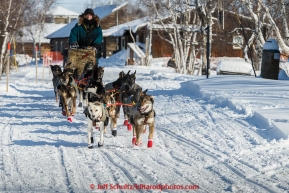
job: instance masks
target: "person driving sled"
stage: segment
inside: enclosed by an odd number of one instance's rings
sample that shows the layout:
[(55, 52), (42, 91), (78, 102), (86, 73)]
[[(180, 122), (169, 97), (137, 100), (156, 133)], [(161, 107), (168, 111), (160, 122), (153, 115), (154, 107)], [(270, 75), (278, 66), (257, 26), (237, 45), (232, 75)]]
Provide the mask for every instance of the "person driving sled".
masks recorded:
[(93, 48), (96, 52), (96, 64), (98, 64), (98, 59), (100, 58), (101, 50), (101, 45), (103, 40), (102, 29), (100, 25), (100, 20), (98, 16), (94, 14), (94, 12), (91, 8), (87, 8), (84, 12), (83, 14), (79, 15), (78, 23), (72, 28), (70, 33), (69, 42), (70, 48), (75, 49), (79, 48), (84, 49)]

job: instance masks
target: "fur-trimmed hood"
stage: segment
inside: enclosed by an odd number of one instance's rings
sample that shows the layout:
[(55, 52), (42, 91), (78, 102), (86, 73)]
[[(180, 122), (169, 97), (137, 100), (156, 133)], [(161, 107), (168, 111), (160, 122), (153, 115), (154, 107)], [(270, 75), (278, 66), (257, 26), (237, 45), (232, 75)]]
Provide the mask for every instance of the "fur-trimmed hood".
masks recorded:
[[(96, 27), (99, 27), (100, 25), (100, 18), (96, 15), (94, 15), (92, 19), (93, 20), (95, 21)], [(84, 22), (84, 15), (82, 14), (83, 15), (79, 15), (78, 20), (78, 25), (82, 25)]]

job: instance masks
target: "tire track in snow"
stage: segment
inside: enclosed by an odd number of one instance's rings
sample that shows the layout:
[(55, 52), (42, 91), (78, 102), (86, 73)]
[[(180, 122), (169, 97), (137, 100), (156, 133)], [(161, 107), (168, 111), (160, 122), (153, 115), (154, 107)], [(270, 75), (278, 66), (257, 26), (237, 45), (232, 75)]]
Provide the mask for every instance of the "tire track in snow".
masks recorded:
[[(235, 130), (241, 131), (249, 135), (250, 136), (257, 137), (255, 138), (260, 139), (260, 137), (255, 133), (249, 129), (245, 128), (240, 122), (241, 122), (240, 120), (236, 120), (235, 123), (231, 123), (231, 122), (227, 120), (227, 116), (221, 112), (217, 112), (212, 113), (211, 111), (211, 116), (217, 116), (218, 118), (218, 122), (222, 122), (223, 125), (228, 125), (226, 126), (233, 128), (231, 127), (237, 128), (239, 128)], [(250, 168), (256, 172), (256, 173), (260, 174), (260, 171), (256, 168), (243, 161), (239, 160), (236, 158), (234, 158), (234, 160)]]
[[(115, 153), (116, 156), (117, 154), (117, 158), (121, 161), (122, 161), (126, 163), (130, 166), (137, 170), (142, 169), (139, 171), (137, 171), (139, 176), (141, 176), (143, 180), (143, 181), (147, 182), (148, 185), (150, 181), (151, 182), (157, 180), (155, 179), (144, 171), (142, 170), (144, 169), (143, 168), (145, 167), (141, 166), (140, 166), (126, 158), (126, 156), (120, 153)], [(140, 172), (141, 171), (142, 171), (144, 172)]]
[[(115, 179), (114, 174), (116, 170), (113, 170), (110, 166), (110, 165), (107, 167), (108, 164), (105, 163), (107, 163), (106, 158), (98, 148), (92, 149), (88, 149), (86, 146), (85, 150), (82, 148), (80, 148), (84, 154), (84, 155), (88, 161), (91, 166), (88, 166), (88, 168), (87, 172), (90, 172), (92, 176), (90, 180), (91, 180), (91, 184), (108, 184), (108, 182), (112, 182), (116, 181), (116, 177)], [(94, 166), (98, 167), (98, 163), (104, 164), (103, 165), (103, 166), (99, 168), (94, 168)], [(100, 178), (98, 173), (97, 173), (100, 169), (102, 175)], [(104, 173), (107, 176), (103, 176)], [(86, 176), (89, 174), (85, 174)], [(80, 150), (77, 151), (80, 152)], [(84, 165), (87, 166), (87, 165), (88, 164)]]
[[(161, 165), (165, 168), (170, 168), (176, 174), (172, 175), (173, 177), (173, 181), (177, 182), (180, 184), (184, 184), (184, 179), (185, 179), (192, 184), (196, 184), (196, 182), (191, 180), (188, 176), (187, 172), (188, 174), (193, 173), (190, 171), (183, 171), (180, 166), (181, 164), (185, 164), (187, 163), (183, 163), (183, 161), (176, 159), (175, 158), (170, 152), (171, 159), (167, 160), (168, 159), (164, 158), (161, 156), (156, 157), (150, 156), (150, 158), (160, 165)], [(175, 179), (183, 179), (179, 182)], [(173, 164), (172, 160), (176, 160), (175, 164), (174, 162)], [(193, 167), (192, 164), (191, 166)]]
[[(111, 163), (108, 165), (113, 165), (116, 169), (116, 171), (120, 171), (122, 174), (123, 178), (126, 178), (127, 180), (125, 184), (131, 184), (131, 185), (135, 184), (134, 182), (134, 178), (127, 170), (124, 166), (122, 166), (114, 161), (113, 157), (106, 152), (104, 151), (102, 151), (101, 154), (105, 159), (108, 163)], [(139, 192), (141, 192), (136, 189), (134, 189), (134, 191)], [(130, 183), (127, 183), (128, 182)]]
[[(193, 116), (196, 116), (197, 120), (206, 125), (210, 126), (210, 128), (215, 128), (216, 119), (211, 116), (208, 112), (208, 107), (207, 103), (200, 104), (202, 99), (197, 103), (194, 98), (189, 97), (188, 101), (185, 102), (187, 104), (182, 104), (184, 101), (184, 98), (181, 93), (175, 93), (171, 98), (170, 96), (166, 97), (168, 100), (166, 104), (169, 106), (172, 102), (172, 108), (176, 107), (176, 110), (183, 109), (179, 111), (184, 113), (184, 109), (192, 110), (189, 108), (193, 107)], [(231, 171), (235, 174), (249, 183), (259, 187), (269, 192), (273, 192), (277, 191), (271, 188), (256, 181), (248, 178), (243, 172), (228, 163), (221, 161), (219, 157), (211, 153), (209, 149), (215, 149), (214, 144), (209, 145), (205, 144), (211, 148), (205, 150), (197, 143), (186, 139), (179, 135), (174, 134), (170, 131), (165, 129), (157, 129), (170, 135), (180, 141), (188, 145), (192, 146), (202, 153), (212, 158), (212, 159), (219, 160), (219, 164), (220, 163)], [(220, 138), (224, 137), (223, 134), (230, 140), (230, 136), (223, 130), (221, 134), (215, 129), (210, 129), (210, 132), (213, 131), (213, 134), (209, 133), (208, 136), (209, 137), (216, 135)], [(189, 90), (185, 97), (186, 97), (192, 94)], [(218, 149), (217, 150), (217, 154), (221, 153), (225, 154)], [(173, 120), (166, 120), (169, 122), (173, 122)], [(167, 109), (163, 107), (163, 108), (157, 107), (160, 109)], [(157, 100), (155, 100), (155, 101), (157, 105)], [(232, 139), (231, 142), (235, 142)], [(226, 145), (230, 145), (227, 142)], [(230, 149), (230, 146), (227, 147)], [(242, 165), (244, 164), (239, 163)], [(166, 114), (166, 112), (163, 113)]]
[[(4, 171), (5, 171), (4, 156), (4, 148), (3, 139), (8, 136), (3, 132), (5, 131), (7, 126), (9, 125), (7, 124), (6, 124), (0, 129), (1, 131), (0, 145), (1, 149), (0, 170), (0, 175), (1, 183), (0, 190), (4, 192), (5, 192), (7, 191), (6, 186), (6, 182), (7, 184), (6, 179), (7, 177)], [(5, 146), (6, 148), (6, 145)]]
[(73, 172), (71, 171), (70, 173), (67, 169), (64, 157), (63, 147), (59, 147), (58, 151), (59, 149), (60, 165), (62, 166), (62, 170), (65, 170), (63, 171), (64, 175), (64, 178), (65, 176), (68, 191), (67, 192), (71, 193), (75, 192), (71, 186), (72, 184), (72, 182), (69, 175)]
[(190, 141), (181, 136), (178, 135), (168, 130), (161, 129), (158, 130), (161, 131), (182, 142), (190, 146), (193, 146), (195, 149), (213, 159), (218, 160), (220, 161), (218, 162), (230, 170), (245, 181), (247, 181), (247, 182), (255, 185), (269, 192), (276, 192), (276, 191), (267, 186), (260, 183), (252, 179), (247, 178), (241, 171), (233, 166), (230, 165), (230, 164), (219, 160), (218, 157), (209, 152), (204, 150), (196, 143), (192, 141)]
[[(235, 117), (233, 118), (225, 114), (223, 108), (222, 110), (214, 108), (211, 108), (211, 106), (205, 106), (201, 108), (203, 108), (206, 113), (207, 111), (208, 116), (210, 116), (211, 121), (212, 119), (213, 124), (218, 125), (219, 129), (216, 130), (222, 132), (222, 134), (226, 134), (227, 130), (229, 130), (225, 128), (233, 129), (234, 133), (237, 133), (237, 136), (244, 136), (244, 133), (252, 137), (249, 139), (248, 139), (245, 137), (247, 143), (249, 141), (250, 145), (252, 142), (252, 138), (255, 138), (256, 139), (260, 141), (262, 140), (262, 137), (261, 137), (250, 129), (246, 128), (240, 119)], [(233, 143), (237, 142), (233, 140), (232, 141), (232, 136), (228, 136), (225, 141), (229, 140)], [(245, 144), (240, 145), (243, 147), (244, 145)]]
[[(146, 158), (140, 157), (140, 161), (141, 160), (145, 161), (143, 163), (146, 164), (145, 159), (149, 158), (148, 163), (151, 163), (151, 160), (155, 161), (152, 165), (156, 168), (161, 168), (160, 166), (164, 167), (165, 168), (173, 168), (174, 176), (175, 174), (177, 175), (176, 179), (184, 177), (183, 172), (187, 172), (185, 171), (180, 170), (180, 165), (192, 166), (192, 164), (186, 163), (183, 162), (183, 160), (172, 155), (172, 153), (168, 153), (167, 151), (164, 152), (164, 149), (157, 145), (155, 145), (154, 148), (157, 147), (157, 149), (156, 149), (159, 160), (157, 160), (155, 154), (153, 155), (148, 154), (149, 157), (144, 157)], [(143, 172), (139, 173), (140, 176), (148, 182), (157, 182), (157, 179), (150, 175), (154, 173), (154, 171), (151, 171), (151, 173), (146, 173), (143, 169), (145, 168), (142, 163), (137, 163), (131, 162), (127, 157), (128, 154), (123, 150), (126, 150), (127, 148), (120, 148), (120, 144), (115, 141), (114, 145), (118, 146), (118, 151), (114, 152), (115, 155), (117, 155), (117, 160), (124, 162), (125, 165), (126, 162), (130, 166), (137, 169), (138, 171), (139, 167)], [(138, 147), (141, 149), (135, 148), (133, 145), (132, 148), (127, 149), (130, 150), (134, 151), (139, 152), (143, 150), (151, 150), (146, 148), (145, 149)], [(168, 161), (160, 155), (164, 153), (167, 153), (170, 157), (169, 161)], [(186, 179), (187, 181), (192, 183), (192, 184), (196, 183), (187, 178)], [(169, 148), (168, 147), (169, 151), (173, 150), (175, 149)], [(160, 159), (162, 160), (160, 164)], [(119, 165), (123, 165), (123, 164), (119, 164)], [(110, 149), (112, 148), (107, 148)]]
[(63, 156), (64, 154), (66, 158), (65, 160), (66, 164), (65, 165), (67, 171), (69, 171), (69, 176), (72, 176), (72, 180), (68, 180), (72, 183), (74, 191), (75, 192), (80, 192), (84, 190), (89, 188), (88, 184), (92, 182), (91, 181), (85, 182), (84, 180), (88, 178), (86, 178), (88, 170), (86, 169), (87, 167), (87, 165), (78, 160), (78, 155), (80, 155), (84, 152), (83, 151), (79, 151), (79, 149), (64, 149), (63, 147)]
[[(118, 151), (113, 153), (117, 156), (112, 156), (112, 152), (107, 154), (109, 154), (113, 157), (115, 161), (124, 162), (117, 164), (122, 166), (126, 164), (132, 167), (138, 171), (138, 175), (142, 177), (142, 181), (149, 183), (153, 183), (160, 184), (160, 179), (163, 180), (163, 176), (158, 178), (157, 174), (161, 175), (161, 173), (155, 171), (163, 170), (161, 169), (166, 170), (166, 168), (170, 168), (171, 171), (169, 176), (173, 176), (174, 182), (175, 184), (177, 179), (183, 179), (179, 182), (180, 184), (184, 183), (184, 178), (189, 184), (196, 184), (196, 180), (194, 181), (188, 177), (192, 172), (187, 170), (181, 169), (189, 166), (193, 168), (193, 165), (189, 163), (191, 158), (192, 157), (187, 157), (187, 163), (184, 162), (184, 160), (172, 155), (171, 151), (177, 149), (167, 148), (169, 150), (165, 152), (163, 148), (160, 149), (159, 146), (154, 146), (155, 151), (153, 155), (149, 153), (150, 149), (140, 147), (136, 148), (132, 146), (132, 148), (118, 148), (117, 147)], [(129, 160), (129, 155), (132, 151), (136, 152), (135, 156), (139, 157), (140, 162), (135, 163)], [(129, 154), (127, 154), (126, 150), (129, 150)], [(165, 153), (165, 158), (161, 155)], [(166, 158), (169, 154), (170, 158)], [(148, 165), (145, 163), (151, 163)], [(183, 164), (186, 167), (182, 167)], [(119, 146), (117, 143), (115, 145)], [(165, 191), (172, 192), (167, 190)]]
[[(209, 128), (213, 128), (210, 131), (209, 135), (206, 135), (207, 138), (204, 138), (209, 140), (209, 143), (203, 144), (217, 151), (222, 154), (223, 157), (224, 153), (227, 157), (227, 150), (229, 150), (233, 147), (229, 144), (234, 142), (235, 141), (231, 140), (231, 136), (229, 132), (228, 132), (221, 126), (222, 122), (217, 120), (212, 116), (211, 115), (211, 111), (206, 108), (211, 108), (207, 105), (205, 106), (195, 101), (194, 100), (192, 105), (191, 105), (194, 110), (193, 109), (194, 114), (200, 121), (201, 125), (206, 125), (208, 129)], [(211, 136), (215, 136), (213, 135), (217, 135), (217, 138), (222, 140), (223, 144), (227, 147), (223, 147), (223, 151), (222, 152), (218, 149), (215, 148), (219, 146), (214, 144), (215, 143), (218, 142), (211, 139)], [(215, 142), (214, 143), (210, 143), (213, 142)], [(197, 112), (199, 113), (194, 113)]]
[[(238, 129), (236, 129), (236, 126), (240, 127), (240, 125), (237, 121), (236, 124), (233, 121), (232, 123), (225, 118), (220, 116), (216, 116), (214, 115), (218, 115), (215, 108), (211, 108), (212, 105), (206, 105), (206, 103), (202, 104), (191, 102), (190, 107), (193, 107), (194, 110), (192, 111), (193, 115), (197, 117), (204, 125), (208, 125), (209, 128), (215, 128), (217, 124), (219, 128), (220, 129), (211, 129), (210, 132), (215, 132), (212, 134), (210, 133), (209, 137), (214, 135), (217, 134), (220, 139), (226, 138), (225, 144), (232, 148), (229, 143), (230, 143), (234, 144), (235, 142), (230, 135), (227, 135), (226, 130), (224, 124), (229, 126), (229, 128), (234, 128), (234, 130), (240, 130), (238, 134), (239, 135), (240, 135), (240, 131), (243, 132), (250, 134), (251, 132), (244, 128)], [(217, 146), (210, 145), (206, 144), (206, 145), (210, 147), (211, 148), (206, 148), (209, 153), (210, 149), (216, 150), (218, 151), (213, 153), (217, 154), (217, 156), (211, 153), (209, 154), (214, 156), (212, 157), (220, 161), (218, 154), (224, 154), (230, 159), (235, 162), (234, 165), (237, 165), (236, 162), (253, 170), (258, 174), (260, 174), (261, 173), (251, 166), (250, 166), (232, 158), (230, 154), (226, 153), (227, 152), (223, 149), (216, 149)], [(244, 179), (247, 178), (245, 174), (243, 172), (236, 168), (228, 164), (225, 166)], [(257, 185), (261, 185), (262, 184), (254, 180), (247, 180)], [(261, 187), (265, 189), (268, 191), (274, 191), (265, 185)], [(196, 114), (195, 112), (201, 112), (201, 115)], [(173, 102), (178, 103), (178, 100)], [(215, 143), (217, 141), (211, 140)], [(205, 117), (207, 121), (204, 121)], [(199, 143), (199, 148), (201, 148)], [(224, 161), (221, 163), (225, 163)]]
[[(90, 152), (82, 149), (84, 148), (69, 150), (71, 152), (67, 153), (68, 150), (63, 147), (60, 147), (61, 157), (61, 161), (65, 172), (66, 183), (68, 187), (68, 192), (83, 192), (84, 190), (89, 191), (90, 189), (89, 184), (93, 184), (95, 174), (92, 173), (92, 177), (89, 179), (87, 172), (91, 172), (92, 168), (88, 165), (85, 163), (81, 163), (82, 159), (81, 158), (79, 163), (77, 156), (84, 154), (85, 158), (89, 160), (90, 160), (91, 156), (92, 155), (87, 152)], [(95, 159), (91, 159), (90, 164), (90, 165), (95, 164)], [(87, 179), (88, 180), (87, 182), (83, 181)], [(93, 150), (90, 151), (94, 152)], [(74, 152), (77, 151), (76, 153)]]
[[(183, 103), (184, 98), (174, 97), (177, 99), (169, 99), (168, 103), (172, 100), (174, 101), (173, 104), (169, 104), (167, 105), (173, 105), (177, 108), (182, 108), (181, 113), (187, 113), (181, 116), (186, 118), (180, 118), (179, 114), (175, 115), (169, 114), (170, 115), (164, 114), (166, 115), (162, 117), (167, 121), (161, 121), (166, 124), (168, 122), (172, 123), (181, 127), (189, 128), (193, 121), (193, 124), (196, 128), (193, 133), (189, 133), (185, 130), (181, 130), (181, 132), (186, 132), (185, 135), (189, 135), (194, 138), (201, 138), (203, 148), (210, 149), (217, 151), (220, 157), (228, 157), (226, 151), (230, 151), (231, 147), (229, 143), (233, 143), (230, 138), (229, 132), (224, 132), (220, 133), (218, 129), (213, 129), (220, 126), (216, 124), (212, 121), (214, 121), (200, 105), (195, 101), (191, 99)], [(223, 152), (216, 148), (221, 147), (215, 143), (222, 143)], [(215, 141), (215, 138), (220, 139), (219, 141)], [(193, 117), (196, 119), (191, 119), (188, 117)], [(166, 118), (170, 116), (170, 119)]]
[[(5, 176), (2, 178), (3, 180), (6, 191), (10, 191), (7, 186), (8, 185), (7, 181), (12, 183), (11, 184), (11, 185), (14, 189), (17, 188), (17, 191), (22, 191), (22, 187), (27, 187), (29, 186), (25, 181), (19, 171), (19, 168), (16, 161), (15, 152), (12, 143), (13, 145), (12, 138), (13, 134), (12, 131), (11, 126), (8, 122), (8, 124), (5, 124), (4, 128), (2, 128), (1, 138), (6, 140), (1, 141), (1, 145), (3, 153), (2, 154), (3, 171)], [(17, 178), (18, 182), (14, 184), (13, 180), (10, 179), (12, 178)], [(4, 159), (4, 155), (5, 153), (5, 157)], [(5, 160), (6, 157), (6, 162)]]
[[(222, 130), (227, 127), (230, 128), (234, 128), (235, 132), (239, 131), (238, 132), (238, 135), (242, 136), (245, 133), (252, 138), (254, 138), (258, 140), (262, 140), (260, 136), (244, 126), (241, 121), (240, 119), (234, 119), (234, 121), (231, 121), (229, 117), (221, 110), (219, 109), (214, 109), (210, 108), (205, 112), (208, 112), (209, 115), (214, 122), (219, 125)], [(261, 174), (261, 173), (258, 169), (246, 162), (241, 160), (238, 160), (238, 158), (232, 157), (232, 156), (228, 154), (229, 158), (235, 162), (237, 162), (241, 165), (244, 165), (256, 172), (257, 174), (254, 175), (250, 174), (252, 176), (256, 176)], [(253, 139), (248, 139), (251, 140)]]

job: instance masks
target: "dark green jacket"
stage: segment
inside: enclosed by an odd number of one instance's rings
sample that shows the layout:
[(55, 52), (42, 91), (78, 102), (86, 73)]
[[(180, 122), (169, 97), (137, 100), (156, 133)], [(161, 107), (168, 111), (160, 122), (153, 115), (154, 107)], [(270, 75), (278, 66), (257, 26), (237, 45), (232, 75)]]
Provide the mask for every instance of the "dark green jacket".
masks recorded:
[(99, 20), (98, 16), (94, 16), (93, 20), (95, 21), (95, 22), (91, 28), (84, 24), (84, 16), (80, 14), (78, 22), (71, 30), (70, 36), (69, 39), (69, 43), (73, 43), (77, 42), (81, 48), (89, 46), (93, 46), (97, 48), (99, 47), (100, 49), (103, 40), (102, 29), (99, 24)]

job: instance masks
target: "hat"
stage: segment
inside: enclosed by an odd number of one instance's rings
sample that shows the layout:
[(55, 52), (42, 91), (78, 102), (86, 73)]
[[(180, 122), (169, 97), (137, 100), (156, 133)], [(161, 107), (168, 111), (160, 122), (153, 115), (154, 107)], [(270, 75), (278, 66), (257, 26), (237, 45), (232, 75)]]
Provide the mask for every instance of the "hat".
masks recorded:
[(90, 14), (90, 15), (94, 16), (94, 12), (91, 8), (87, 8), (84, 12), (84, 15)]

